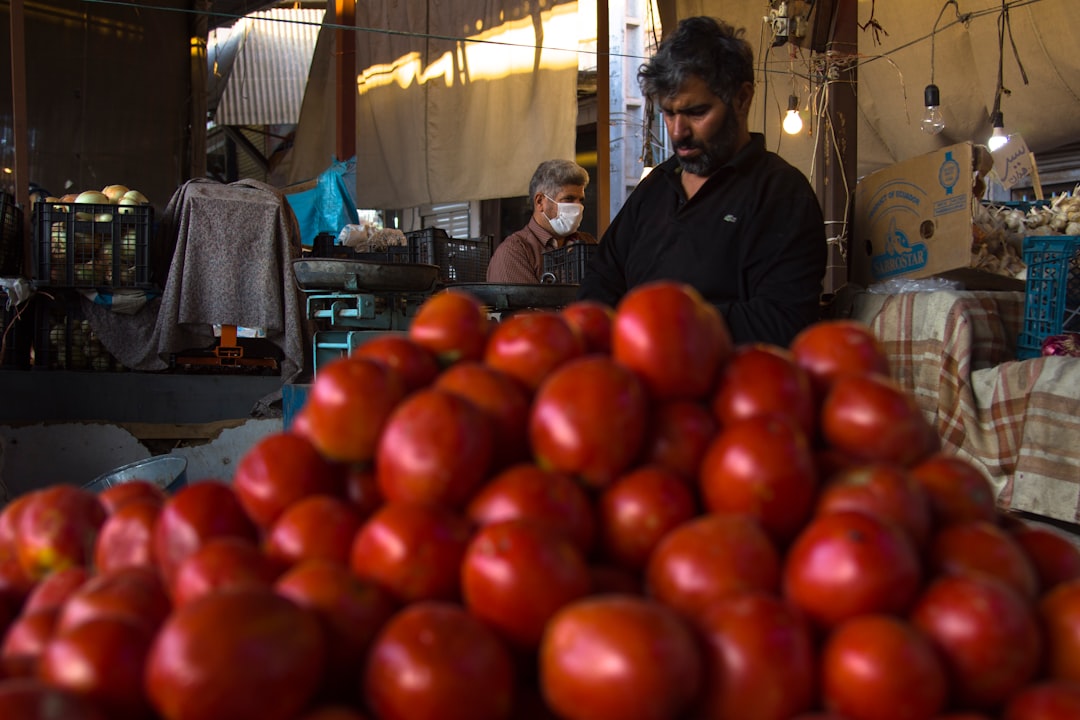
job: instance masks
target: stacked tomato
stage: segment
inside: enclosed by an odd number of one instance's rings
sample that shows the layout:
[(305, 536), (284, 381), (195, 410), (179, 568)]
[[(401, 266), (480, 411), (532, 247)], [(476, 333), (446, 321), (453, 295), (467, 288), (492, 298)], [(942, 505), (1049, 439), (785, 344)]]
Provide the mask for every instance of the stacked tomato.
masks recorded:
[(171, 496), (137, 480), (95, 495), (64, 485), (23, 495), (0, 513), (0, 718), (163, 718), (167, 720), (525, 719), (617, 720), (678, 718), (891, 720), (944, 718), (1038, 720), (1080, 717), (1080, 552), (1062, 535), (997, 512), (992, 487), (972, 464), (944, 452), (912, 397), (889, 379), (886, 358), (868, 328), (845, 320), (815, 324), (786, 348), (755, 344), (734, 347), (721, 316), (685, 285), (658, 283), (633, 290), (615, 310), (583, 301), (551, 312), (521, 313), (492, 324), (478, 300), (460, 291), (437, 294), (420, 309), (407, 334), (382, 336), (321, 370), (292, 429), (262, 439), (238, 461), (233, 483), (199, 481)]

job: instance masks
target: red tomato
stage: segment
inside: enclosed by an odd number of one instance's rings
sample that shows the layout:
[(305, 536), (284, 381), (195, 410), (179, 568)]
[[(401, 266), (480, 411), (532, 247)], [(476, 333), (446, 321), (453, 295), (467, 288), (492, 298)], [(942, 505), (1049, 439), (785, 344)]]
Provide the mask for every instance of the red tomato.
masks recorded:
[(860, 512), (839, 511), (815, 517), (793, 542), (786, 556), (783, 571), (783, 588), (785, 596), (820, 626), (831, 627), (858, 615), (870, 613), (905, 613), (915, 600), (922, 578), (920, 562), (912, 541), (904, 531), (890, 521)]
[(145, 687), (155, 710), (166, 720), (291, 720), (307, 707), (320, 685), (326, 660), (324, 633), (315, 614), (268, 590), (240, 590), (211, 594), (177, 609), (167, 620), (153, 641), (146, 663)]
[(704, 641), (705, 670), (701, 703), (697, 717), (712, 718), (738, 718), (742, 720), (787, 720), (793, 715), (813, 707), (816, 694), (816, 657), (810, 630), (800, 615), (774, 595), (761, 592), (751, 592), (728, 596), (708, 606), (696, 623)]
[(704, 300), (698, 292), (688, 285), (667, 281), (659, 281), (635, 287), (623, 297), (616, 308), (612, 336), (612, 358), (640, 375), (654, 400), (705, 398), (713, 390), (719, 369), (732, 353), (733, 343), (726, 323), (717, 309)]
[(591, 580), (583, 557), (564, 535), (546, 526), (524, 519), (513, 519), (486, 525), (479, 530), (469, 544), (462, 562), (462, 592), (466, 606), (473, 615), (485, 621), (516, 646), (531, 648), (538, 646), (546, 623), (563, 606), (589, 592)]
[(210, 539), (189, 555), (178, 565), (171, 584), (171, 595), (175, 606), (179, 608), (207, 595), (240, 589), (270, 589), (279, 575), (281, 568), (276, 562), (266, 555), (250, 540), (236, 537), (220, 537)]
[(22, 613), (10, 625), (0, 646), (0, 657), (5, 675), (11, 677), (36, 677), (38, 661), (48, 642), (54, 635), (60, 612), (58, 606), (45, 609)]
[(208, 540), (217, 537), (241, 537), (255, 542), (257, 538), (256, 528), (244, 510), (231, 486), (219, 481), (202, 481), (184, 487), (171, 497), (163, 507), (154, 528), (153, 553), (168, 586), (179, 564)]
[(156, 570), (145, 567), (130, 567), (92, 576), (70, 596), (63, 606), (56, 625), (56, 632), (64, 632), (85, 622), (102, 617), (120, 617), (132, 620), (146, 629), (151, 634), (157, 630), (171, 610), (171, 604), (162, 580)]
[(618, 564), (637, 571), (644, 569), (655, 547), (667, 533), (698, 514), (697, 502), (686, 482), (673, 471), (658, 465), (645, 465), (624, 474), (602, 492), (598, 505), (600, 530), (606, 557)]
[(269, 435), (260, 440), (242, 456), (236, 468), (232, 485), (241, 504), (251, 519), (262, 529), (269, 528), (287, 507), (304, 498), (314, 495), (342, 496), (344, 492), (344, 468), (325, 459), (310, 441), (298, 435), (282, 432)]
[(647, 397), (642, 383), (632, 372), (610, 358), (600, 355), (590, 355), (567, 362), (552, 373), (536, 392), (529, 420), (529, 435), (535, 459), (541, 467), (579, 476), (582, 481), (594, 487), (605, 487), (628, 468), (636, 458), (646, 429)]
[(1021, 596), (1002, 582), (988, 576), (943, 576), (931, 582), (923, 591), (911, 613), (912, 623), (928, 636), (944, 661), (952, 694), (959, 707), (978, 710), (995, 708), (1034, 677), (1039, 665), (1043, 643), (1033, 610)]
[(833, 381), (823, 403), (820, 415), (821, 430), (826, 441), (852, 457), (867, 462), (883, 462), (907, 467), (925, 458), (931, 451), (928, 424), (913, 396), (889, 378), (877, 375), (841, 375)]
[(17, 496), (0, 509), (0, 596), (4, 596), (18, 605), (34, 587), (34, 582), (23, 569), (18, 559), (17, 546), (17, 535), (18, 517), (29, 501), (32, 493)]
[(389, 502), (373, 515), (358, 532), (351, 548), (350, 566), (355, 575), (378, 583), (403, 602), (422, 600), (453, 600), (459, 597), (459, 570), (471, 533), (470, 523), (463, 517), (443, 507), (393, 502)]
[(530, 395), (520, 383), (499, 370), (478, 362), (460, 362), (444, 370), (436, 380), (434, 386), (462, 397), (470, 401), (491, 418), (494, 444), (493, 468), (498, 470), (516, 462), (527, 460), (530, 455), (527, 434)]
[(544, 634), (539, 654), (541, 690), (548, 704), (559, 716), (568, 720), (654, 719), (663, 720), (678, 717), (694, 700), (702, 679), (702, 657), (695, 638), (688, 627), (677, 614), (663, 604), (641, 597), (609, 595), (584, 598), (566, 606), (551, 620)]
[(276, 593), (317, 614), (325, 632), (328, 659), (324, 686), (331, 696), (345, 700), (355, 699), (361, 678), (357, 670), (363, 663), (375, 635), (395, 611), (395, 602), (389, 594), (377, 585), (357, 578), (345, 567), (331, 561), (315, 559), (300, 562), (279, 578), (275, 586)]
[(839, 624), (826, 639), (821, 658), (824, 704), (852, 720), (919, 720), (932, 717), (944, 708), (947, 698), (945, 669), (929, 639), (905, 620), (887, 615), (868, 614), (851, 618)]
[(316, 495), (301, 500), (288, 507), (278, 518), (265, 537), (263, 547), (266, 554), (283, 566), (289, 566), (305, 559), (321, 558), (335, 561), (343, 565), (348, 564), (352, 542), (363, 521), (359, 514), (346, 502), (335, 497)]
[(1073, 683), (1057, 680), (1049, 680), (1030, 685), (1020, 690), (1008, 700), (1001, 720), (1074, 720), (1080, 717), (1080, 686)]
[(610, 306), (594, 301), (578, 300), (562, 308), (561, 315), (584, 337), (586, 353), (593, 353), (610, 354), (612, 329), (614, 320), (614, 311)]
[(508, 468), (489, 480), (467, 506), (467, 515), (476, 525), (481, 526), (512, 519), (524, 518), (549, 527), (564, 534), (585, 556), (592, 550), (596, 526), (591, 502), (584, 490), (566, 474), (542, 469), (533, 464), (521, 463)]
[(646, 568), (647, 587), (653, 596), (688, 618), (698, 617), (712, 603), (727, 596), (748, 591), (774, 592), (779, 588), (780, 560), (778, 552), (758, 521), (744, 514), (710, 514), (688, 521), (669, 532), (655, 548)]
[(1034, 567), (1039, 580), (1040, 593), (1045, 593), (1063, 582), (1080, 578), (1080, 549), (1062, 534), (1048, 528), (1024, 523), (1010, 530), (1011, 535), (1021, 546)]
[(342, 705), (329, 705), (315, 708), (302, 715), (298, 720), (368, 720), (368, 716), (352, 708)]
[(45, 648), (39, 661), (38, 676), (49, 684), (88, 698), (114, 718), (143, 718), (149, 713), (149, 704), (143, 688), (143, 672), (153, 633), (143, 624), (129, 617), (110, 616), (92, 619), (62, 631), (58, 631)]
[(721, 369), (716, 391), (712, 398), (712, 411), (723, 426), (744, 419), (769, 414), (778, 414), (790, 417), (808, 438), (814, 435), (817, 408), (809, 373), (796, 363), (794, 357), (788, 350), (763, 343), (750, 343), (738, 347)]
[(961, 458), (938, 453), (926, 458), (911, 469), (912, 475), (925, 489), (929, 499), (935, 526), (939, 527), (953, 523), (974, 520), (996, 521), (996, 503), (993, 487), (984, 475), (971, 463)]
[(377, 442), (387, 418), (406, 393), (405, 381), (397, 372), (385, 365), (367, 358), (346, 357), (332, 361), (322, 366), (311, 386), (303, 412), (305, 419), (303, 436), (309, 439), (324, 457), (341, 462), (364, 463), (373, 460)]
[(1012, 536), (998, 526), (986, 521), (968, 521), (947, 526), (938, 531), (933, 540), (930, 555), (934, 570), (940, 573), (953, 574), (986, 573), (1003, 581), (1028, 600), (1035, 601), (1039, 591), (1038, 578), (1034, 566), (1021, 546)]
[(7, 679), (0, 683), (0, 717), (24, 720), (106, 720), (110, 717), (87, 698), (63, 689), (49, 685), (41, 680), (28, 678)]
[(354, 466), (349, 466), (346, 471), (345, 484), (345, 499), (362, 520), (366, 519), (380, 507), (384, 501), (375, 476), (374, 470), (369, 467)]
[(869, 327), (859, 322), (850, 320), (830, 320), (811, 325), (803, 330), (792, 340), (790, 348), (796, 362), (810, 373), (819, 398), (823, 398), (835, 378), (842, 374), (875, 374), (885, 377), (890, 375), (888, 358), (880, 342)]
[(456, 508), (465, 505), (487, 476), (493, 457), (493, 430), (491, 420), (469, 401), (448, 391), (431, 388), (415, 392), (403, 401), (388, 419), (376, 451), (376, 476), (382, 495), (389, 501), (441, 504)]
[(159, 506), (164, 504), (168, 497), (166, 491), (157, 483), (147, 480), (135, 479), (110, 486), (98, 493), (98, 497), (108, 515), (112, 515), (116, 510), (133, 501), (147, 501), (156, 502)]
[(661, 465), (679, 474), (691, 482), (696, 482), (701, 462), (718, 428), (718, 424), (709, 409), (698, 401), (674, 400), (654, 404), (649, 414), (649, 427), (644, 439), (642, 462)]
[(86, 565), (91, 561), (97, 534), (106, 517), (105, 509), (95, 494), (72, 485), (57, 485), (32, 492), (18, 515), (18, 525), (16, 529), (16, 551), (21, 568), (31, 580), (37, 581), (53, 571), (74, 565)]
[(428, 386), (440, 372), (438, 360), (433, 352), (409, 337), (404, 333), (397, 334), (387, 333), (371, 338), (351, 351), (354, 357), (367, 358), (383, 363), (400, 376), (404, 384), (407, 393)]
[(411, 339), (435, 354), (442, 366), (447, 366), (460, 361), (480, 361), (492, 326), (484, 305), (474, 296), (464, 291), (444, 291), (436, 294), (426, 300), (420, 307), (410, 323), (408, 332)]
[(644, 595), (643, 580), (640, 573), (612, 565), (590, 565), (589, 570), (591, 584), (590, 595), (616, 594), (633, 595)]
[(39, 582), (27, 597), (22, 609), (23, 614), (46, 609), (59, 608), (91, 577), (91, 572), (84, 566), (72, 566), (51, 573)]
[(891, 520), (908, 532), (916, 547), (921, 550), (926, 547), (930, 538), (932, 521), (929, 500), (922, 486), (904, 469), (893, 465), (873, 464), (853, 468), (834, 474), (821, 490), (818, 497), (815, 512), (819, 514), (841, 510), (861, 511)]
[(153, 552), (153, 538), (154, 526), (164, 505), (153, 500), (139, 499), (124, 504), (110, 515), (100, 529), (96, 542), (94, 554), (94, 563), (99, 572), (107, 572), (125, 567), (137, 567), (141, 566), (156, 567), (156, 561)]
[(400, 720), (420, 720), (426, 718), (445, 720), (497, 720), (510, 717), (513, 685), (512, 663), (509, 653), (492, 630), (459, 606), (441, 602), (419, 602), (406, 607), (387, 622), (373, 643), (364, 674), (365, 700), (375, 716)]
[(1060, 584), (1043, 596), (1037, 606), (1039, 617), (1044, 629), (1046, 644), (1046, 670), (1049, 677), (1076, 683), (1080, 683), (1080, 580), (1071, 580)]
[(744, 513), (758, 520), (762, 527), (779, 547), (785, 546), (804, 525), (811, 514), (817, 490), (816, 467), (808, 439), (789, 417), (777, 415), (761, 415), (733, 421), (721, 429), (707, 450), (700, 469), (700, 484), (704, 506), (710, 511), (718, 513)]
[(543, 380), (555, 369), (569, 360), (585, 354), (585, 342), (576, 329), (559, 313), (552, 311), (535, 311), (514, 314), (495, 325), (489, 337), (484, 354), (484, 363), (514, 378), (530, 391), (534, 392)]

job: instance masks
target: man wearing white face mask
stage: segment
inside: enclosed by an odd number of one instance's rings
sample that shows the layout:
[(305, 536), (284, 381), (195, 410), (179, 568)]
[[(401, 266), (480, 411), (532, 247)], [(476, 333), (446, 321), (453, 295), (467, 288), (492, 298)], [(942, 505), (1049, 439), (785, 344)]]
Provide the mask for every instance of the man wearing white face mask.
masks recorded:
[(585, 189), (589, 181), (587, 171), (575, 162), (564, 160), (548, 160), (539, 165), (530, 181), (529, 194), (533, 212), (527, 225), (504, 239), (495, 250), (488, 266), (486, 280), (491, 283), (512, 284), (540, 283), (543, 270), (543, 253), (571, 243), (597, 243), (595, 237), (588, 233), (578, 231), (584, 209)]

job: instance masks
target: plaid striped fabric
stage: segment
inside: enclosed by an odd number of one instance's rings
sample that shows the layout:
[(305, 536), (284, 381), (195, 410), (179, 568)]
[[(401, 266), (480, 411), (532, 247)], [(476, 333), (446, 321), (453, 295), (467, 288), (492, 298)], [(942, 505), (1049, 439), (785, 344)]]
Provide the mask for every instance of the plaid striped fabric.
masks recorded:
[(914, 395), (921, 409), (940, 431), (944, 447), (980, 467), (996, 488), (1000, 507), (1072, 522), (1080, 518), (1080, 359), (1046, 356), (1024, 361), (1016, 361), (1016, 340), (1021, 330), (1025, 295), (1019, 292), (945, 291), (885, 295), (864, 293), (854, 298), (853, 317), (872, 327), (888, 355), (895, 379)]

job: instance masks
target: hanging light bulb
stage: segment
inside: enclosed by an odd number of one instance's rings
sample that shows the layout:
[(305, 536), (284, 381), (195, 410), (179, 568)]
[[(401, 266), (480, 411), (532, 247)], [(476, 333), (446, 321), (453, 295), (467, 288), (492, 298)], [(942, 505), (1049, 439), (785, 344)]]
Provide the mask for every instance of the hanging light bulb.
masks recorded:
[(992, 113), (991, 118), (993, 129), (992, 133), (987, 142), (987, 145), (992, 152), (998, 150), (1009, 142), (1009, 135), (1004, 131), (1003, 114), (1000, 110)]
[(945, 121), (940, 109), (941, 102), (939, 88), (934, 84), (929, 84), (924, 91), (924, 96), (925, 112), (921, 121), (921, 127), (924, 132), (932, 135), (936, 135), (943, 131), (945, 127)]
[(792, 95), (789, 98), (789, 106), (782, 124), (784, 130), (787, 134), (794, 135), (800, 133), (803, 127), (803, 122), (798, 110), (799, 97)]

